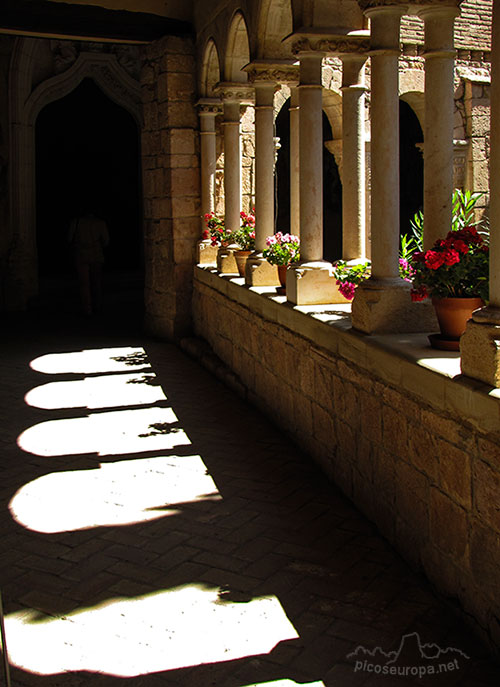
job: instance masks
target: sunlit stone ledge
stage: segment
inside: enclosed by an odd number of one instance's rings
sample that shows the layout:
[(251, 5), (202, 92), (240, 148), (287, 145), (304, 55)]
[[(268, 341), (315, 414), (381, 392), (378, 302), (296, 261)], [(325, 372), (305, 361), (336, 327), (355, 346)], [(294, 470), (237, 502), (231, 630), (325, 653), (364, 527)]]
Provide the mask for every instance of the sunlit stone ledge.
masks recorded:
[(344, 358), (391, 385), (405, 391), (442, 411), (466, 417), (473, 424), (485, 432), (500, 430), (500, 389), (494, 389), (483, 383), (461, 375), (459, 353), (431, 349), (426, 333), (365, 335), (352, 329), (350, 316), (351, 304), (328, 304), (309, 306), (297, 306), (286, 301), (286, 297), (278, 294), (275, 287), (247, 287), (243, 279), (233, 274), (219, 274), (213, 265), (195, 267), (195, 290), (197, 283), (210, 288), (268, 321), (282, 326), (310, 341), (313, 347), (312, 353), (320, 356), (328, 353)]

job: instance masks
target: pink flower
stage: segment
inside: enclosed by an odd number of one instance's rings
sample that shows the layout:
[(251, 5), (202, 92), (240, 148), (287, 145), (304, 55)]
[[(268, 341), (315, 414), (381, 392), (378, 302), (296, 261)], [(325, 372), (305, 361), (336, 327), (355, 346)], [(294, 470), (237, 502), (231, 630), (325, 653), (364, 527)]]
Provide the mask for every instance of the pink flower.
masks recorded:
[(354, 298), (356, 286), (350, 282), (342, 282), (337, 279), (336, 283), (339, 289), (339, 291), (346, 299), (351, 300)]

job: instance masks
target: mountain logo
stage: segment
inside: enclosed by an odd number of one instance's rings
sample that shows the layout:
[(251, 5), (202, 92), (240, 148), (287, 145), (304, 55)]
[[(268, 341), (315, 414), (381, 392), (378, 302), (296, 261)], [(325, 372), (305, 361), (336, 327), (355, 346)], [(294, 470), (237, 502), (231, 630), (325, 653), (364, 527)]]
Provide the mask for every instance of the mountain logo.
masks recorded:
[(354, 662), (354, 672), (361, 671), (384, 675), (413, 676), (436, 675), (460, 669), (470, 657), (459, 649), (451, 647), (443, 648), (434, 643), (422, 643), (418, 632), (413, 632), (402, 636), (398, 649), (394, 651), (384, 651), (380, 646), (370, 650), (360, 645), (352, 652), (348, 654), (347, 658)]

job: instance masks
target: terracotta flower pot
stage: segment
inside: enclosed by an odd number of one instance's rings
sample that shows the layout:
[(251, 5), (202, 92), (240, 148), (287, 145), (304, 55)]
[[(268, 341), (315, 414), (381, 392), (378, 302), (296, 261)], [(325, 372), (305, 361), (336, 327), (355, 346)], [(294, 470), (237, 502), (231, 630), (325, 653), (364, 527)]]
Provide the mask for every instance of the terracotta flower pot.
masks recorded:
[(481, 298), (475, 297), (473, 298), (432, 298), (432, 303), (435, 309), (441, 332), (441, 335), (431, 335), (429, 338), (433, 347), (443, 350), (459, 350), (459, 342), (460, 336), (464, 333), (467, 321), (471, 318), (473, 311), (485, 305)]
[(241, 277), (245, 277), (245, 268), (248, 257), (253, 251), (247, 250), (236, 250), (234, 253), (235, 258), (239, 274)]
[(282, 288), (285, 289), (286, 287), (286, 276), (288, 265), (284, 264), (285, 265), (279, 265), (277, 266), (278, 270), (278, 277)]

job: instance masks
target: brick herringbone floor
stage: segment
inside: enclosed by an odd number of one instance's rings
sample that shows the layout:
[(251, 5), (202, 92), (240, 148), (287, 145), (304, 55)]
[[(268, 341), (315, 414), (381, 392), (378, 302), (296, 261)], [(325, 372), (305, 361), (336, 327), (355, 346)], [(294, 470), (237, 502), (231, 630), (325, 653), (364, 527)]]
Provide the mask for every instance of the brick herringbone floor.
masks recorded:
[[(114, 328), (109, 320), (36, 324), (14, 319), (8, 323), (1, 349), (1, 555), (0, 572), (14, 685), (41, 685), (226, 686), (315, 684), (336, 687), (387, 685), (460, 685), (476, 687), (499, 684), (500, 670), (474, 636), (435, 596), (424, 580), (410, 571), (374, 528), (271, 424), (174, 347)], [(458, 668), (423, 678), (368, 672), (347, 656), (357, 648), (396, 650), (404, 634), (418, 633), (420, 641), (464, 652)]]

